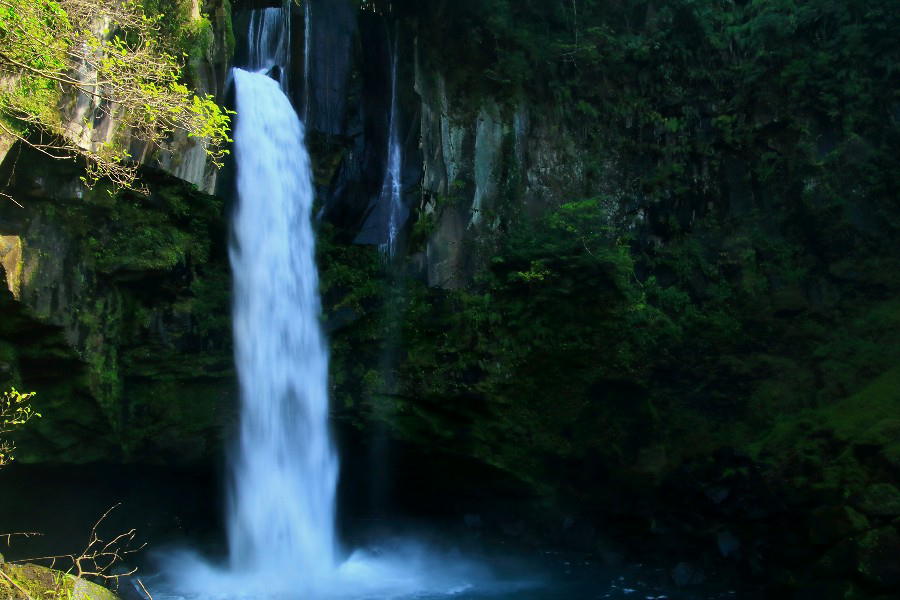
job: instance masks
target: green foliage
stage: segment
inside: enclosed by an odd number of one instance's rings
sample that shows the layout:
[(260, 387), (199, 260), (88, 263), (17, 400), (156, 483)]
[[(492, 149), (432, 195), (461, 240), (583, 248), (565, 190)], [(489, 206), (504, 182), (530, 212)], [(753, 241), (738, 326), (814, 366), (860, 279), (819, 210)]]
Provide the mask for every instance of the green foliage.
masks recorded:
[[(745, 165), (747, 183), (767, 185), (785, 201), (798, 202), (797, 190), (787, 188), (805, 178), (821, 178), (817, 195), (834, 193), (836, 199), (847, 201), (846, 191), (832, 186), (835, 178), (863, 147), (887, 159), (895, 142), (896, 73), (900, 67), (900, 50), (891, 38), (900, 18), (888, 0), (840, 2), (817, 0), (773, 2), (731, 2), (684, 0), (663, 3), (635, 0), (611, 4), (597, 0), (552, 3), (466, 0), (459, 2), (401, 4), (400, 10), (416, 17), (432, 37), (421, 58), (448, 80), (452, 93), (477, 107), (485, 97), (513, 102), (526, 101), (540, 111), (562, 111), (571, 130), (579, 133), (590, 177), (597, 183), (610, 183), (601, 165), (611, 156), (617, 157), (620, 186), (643, 206), (672, 201), (717, 210), (727, 209), (728, 194), (713, 182), (737, 163)], [(869, 188), (892, 186), (895, 164), (880, 172), (874, 167), (861, 174)], [(848, 144), (829, 149), (827, 140), (844, 138)]]
[[(344, 410), (389, 421), (399, 435), (460, 452), (461, 448), (540, 487), (549, 480), (546, 470), (552, 468), (542, 457), (598, 452), (607, 457), (620, 452), (629, 435), (609, 411), (617, 409), (590, 401), (598, 382), (645, 376), (641, 362), (653, 345), (650, 338), (634, 336), (635, 331), (656, 333), (661, 314), (647, 304), (642, 290), (635, 285), (628, 243), (616, 238), (609, 226), (608, 200), (600, 198), (567, 203), (537, 221), (522, 223), (505, 236), (489, 267), (470, 290), (436, 291), (401, 276), (384, 285), (384, 273), (369, 263), (363, 268), (331, 253), (321, 267), (329, 317), (352, 305), (358, 314), (352, 323), (341, 326), (332, 337), (333, 381)], [(635, 419), (651, 410), (637, 389), (625, 387), (618, 402), (635, 402), (628, 411)], [(396, 343), (397, 363), (388, 374), (378, 370), (381, 357)], [(345, 293), (332, 298), (336, 276), (349, 284)], [(366, 289), (364, 301), (354, 294)]]
[[(208, 155), (218, 164), (226, 152), (230, 118), (210, 97), (193, 94), (181, 81), (182, 61), (172, 53), (181, 44), (211, 46), (210, 22), (182, 15), (183, 2), (175, 12), (149, 16), (136, 0), (93, 3), (82, 0), (1, 0), (0, 11), (0, 67), (10, 78), (0, 91), (0, 129), (9, 136), (26, 142), (40, 150), (55, 156), (86, 158), (88, 170), (86, 182), (107, 178), (124, 187), (135, 184), (136, 168), (128, 151), (128, 136), (134, 136), (152, 146), (165, 146), (175, 131), (184, 131), (188, 136), (203, 138)], [(82, 141), (78, 129), (102, 118), (115, 121), (114, 134), (101, 144)], [(86, 105), (91, 116), (81, 123), (76, 102)], [(97, 31), (98, 23), (109, 23), (107, 30)]]
[[(9, 390), (0, 394), (0, 435), (8, 433), (23, 425), (33, 418), (42, 416), (34, 410), (29, 403), (36, 393), (20, 393), (14, 387)], [(4, 438), (0, 442), (0, 468), (14, 460), (13, 453), (15, 449), (14, 445)]]

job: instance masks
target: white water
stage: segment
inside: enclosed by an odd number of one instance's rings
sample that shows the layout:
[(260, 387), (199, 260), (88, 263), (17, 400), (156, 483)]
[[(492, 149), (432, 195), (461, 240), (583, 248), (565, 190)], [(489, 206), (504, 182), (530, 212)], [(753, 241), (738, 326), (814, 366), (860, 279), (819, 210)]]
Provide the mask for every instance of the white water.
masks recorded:
[(237, 69), (235, 75), (238, 121), (235, 133), (235, 156), (238, 166), (239, 203), (234, 216), (234, 241), (230, 252), (235, 283), (234, 334), (241, 395), (240, 449), (236, 460), (228, 526), (232, 569), (286, 571), (301, 569), (308, 579), (321, 580), (333, 570), (335, 561), (334, 512), (337, 460), (328, 430), (327, 353), (319, 321), (320, 309), (314, 238), (309, 216), (314, 196), (308, 155), (303, 142), (303, 128), (289, 101), (276, 82), (266, 76)]
[(363, 226), (356, 239), (357, 244), (377, 244), (381, 252), (388, 258), (393, 258), (397, 254), (400, 232), (408, 217), (408, 210), (403, 201), (402, 169), (403, 161), (403, 146), (400, 139), (400, 121), (398, 97), (399, 36), (396, 36), (391, 49), (391, 65), (390, 72), (391, 84), (386, 155), (387, 157), (381, 187)]

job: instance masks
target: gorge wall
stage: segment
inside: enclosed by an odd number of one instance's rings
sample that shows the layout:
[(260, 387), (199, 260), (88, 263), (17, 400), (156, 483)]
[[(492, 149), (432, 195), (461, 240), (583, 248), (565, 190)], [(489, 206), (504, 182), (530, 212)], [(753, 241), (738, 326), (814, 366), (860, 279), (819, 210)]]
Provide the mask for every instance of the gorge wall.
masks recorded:
[[(321, 276), (332, 355), (333, 414), (352, 472), (363, 472), (384, 436), (393, 466), (382, 484), (393, 502), (410, 507), (439, 499), (452, 511), (481, 511), (470, 520), (517, 537), (597, 548), (609, 536), (684, 557), (694, 571), (730, 569), (786, 593), (831, 589), (876, 597), (897, 590), (900, 455), (897, 374), (900, 367), (900, 252), (897, 247), (900, 110), (891, 73), (900, 60), (886, 33), (897, 18), (885, 3), (729, 4), (626, 2), (365, 2), (311, 0), (292, 7), (293, 72), (287, 74), (295, 106), (306, 117), (318, 191)], [(230, 166), (214, 180), (205, 165), (185, 155), (153, 158), (145, 168), (149, 197), (81, 188), (76, 170), (12, 149), (0, 177), (25, 208), (0, 203), (0, 256), (8, 285), (0, 298), (0, 382), (38, 391), (38, 407), (45, 415), (18, 440), (22, 462), (130, 461), (180, 465), (216, 461), (234, 417), (226, 230)], [(396, 52), (402, 197), (408, 211), (397, 259), (388, 262), (377, 250), (386, 225), (378, 205), (388, 155), (392, 52)], [(195, 65), (195, 84), (228, 101), (225, 75), (255, 2), (234, 3), (234, 42), (229, 42), (230, 6), (202, 7), (214, 33)], [(471, 493), (452, 489), (449, 473), (470, 482)]]

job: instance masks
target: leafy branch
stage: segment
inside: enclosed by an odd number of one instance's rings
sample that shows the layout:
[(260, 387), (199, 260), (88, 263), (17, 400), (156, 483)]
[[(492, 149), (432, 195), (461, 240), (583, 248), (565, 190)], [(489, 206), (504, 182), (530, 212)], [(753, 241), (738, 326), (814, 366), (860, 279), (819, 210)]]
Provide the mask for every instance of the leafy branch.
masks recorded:
[[(148, 148), (166, 148), (178, 132), (203, 140), (208, 155), (216, 166), (221, 165), (229, 140), (230, 112), (219, 107), (210, 95), (197, 95), (181, 82), (182, 59), (168, 52), (161, 41), (159, 22), (161, 17), (149, 17), (137, 0), (0, 0), (0, 131), (54, 158), (86, 160), (88, 186), (105, 177), (121, 187), (136, 188), (136, 163), (128, 148), (130, 139), (142, 140)], [(106, 141), (96, 142), (88, 135), (94, 127), (112, 126)]]
[[(26, 423), (33, 418), (40, 417), (40, 413), (35, 412), (29, 404), (35, 393), (20, 393), (13, 387), (10, 391), (4, 392), (0, 396), (0, 435), (10, 433), (13, 429)], [(15, 445), (7, 439), (0, 439), (0, 467), (12, 462)]]

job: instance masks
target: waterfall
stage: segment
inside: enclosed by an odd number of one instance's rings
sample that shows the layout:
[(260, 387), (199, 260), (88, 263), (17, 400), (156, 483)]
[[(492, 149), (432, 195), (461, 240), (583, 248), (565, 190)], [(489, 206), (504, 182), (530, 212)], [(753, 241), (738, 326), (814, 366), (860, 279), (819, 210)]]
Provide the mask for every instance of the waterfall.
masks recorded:
[[(338, 466), (328, 428), (327, 351), (319, 321), (320, 312), (314, 238), (310, 217), (314, 196), (309, 156), (304, 144), (304, 128), (285, 94), (290, 36), (288, 8), (269, 8), (252, 12), (250, 70), (234, 69), (237, 118), (234, 147), (239, 201), (233, 216), (233, 236), (230, 254), (234, 279), (234, 324), (235, 354), (241, 393), (241, 420), (239, 446), (233, 469), (228, 524), (230, 558), (232, 570), (269, 570), (282, 575), (301, 572), (307, 582), (325, 579), (335, 567), (334, 501)], [(263, 73), (280, 75), (280, 86)]]
[(405, 208), (402, 202), (402, 185), (401, 180), (402, 150), (399, 138), (399, 125), (397, 99), (399, 39), (395, 39), (392, 55), (391, 74), (391, 97), (389, 123), (388, 148), (388, 158), (385, 175), (380, 198), (380, 204), (388, 206), (386, 240), (381, 246), (382, 251), (389, 257), (393, 257), (396, 253), (397, 237), (405, 219)]
[(371, 200), (370, 211), (355, 241), (361, 244), (376, 244), (386, 257), (391, 258), (396, 254), (401, 230), (408, 217), (408, 208), (404, 205), (402, 194), (403, 190), (402, 181), (403, 150), (400, 138), (400, 115), (398, 93), (399, 36), (396, 36), (391, 48), (390, 67), (390, 100), (388, 118), (388, 129), (386, 153), (387, 157), (381, 187), (377, 196)]
[(228, 526), (232, 568), (254, 570), (264, 566), (282, 573), (302, 570), (305, 577), (324, 577), (335, 567), (334, 508), (337, 462), (328, 431), (327, 353), (319, 322), (320, 308), (314, 238), (310, 220), (313, 195), (309, 158), (303, 143), (303, 126), (276, 82), (262, 74), (235, 69), (238, 118), (235, 136), (239, 202), (233, 218), (234, 233), (231, 254), (235, 293), (233, 316), (236, 360), (241, 390), (241, 427)]
[(288, 68), (291, 44), (290, 19), (290, 3), (280, 8), (272, 7), (251, 11), (248, 40), (249, 46), (249, 52), (247, 69), (256, 72), (262, 71), (273, 76), (280, 82), (282, 90), (288, 91)]

